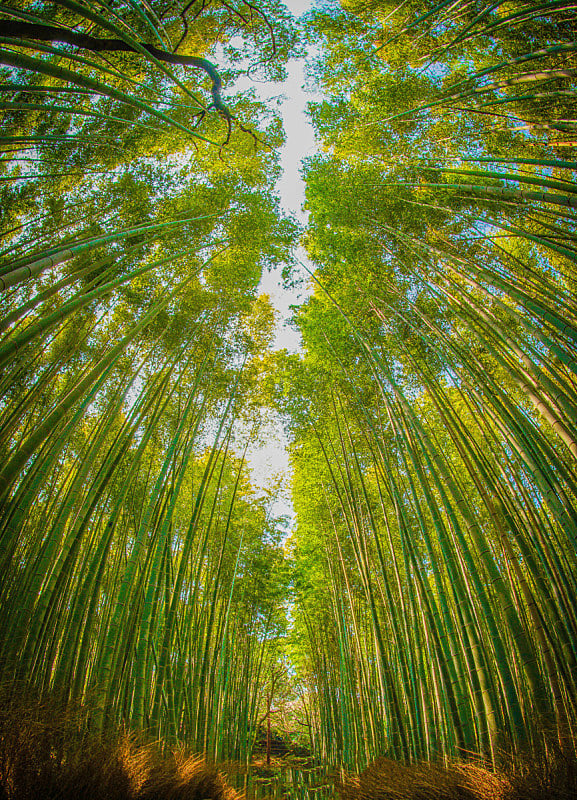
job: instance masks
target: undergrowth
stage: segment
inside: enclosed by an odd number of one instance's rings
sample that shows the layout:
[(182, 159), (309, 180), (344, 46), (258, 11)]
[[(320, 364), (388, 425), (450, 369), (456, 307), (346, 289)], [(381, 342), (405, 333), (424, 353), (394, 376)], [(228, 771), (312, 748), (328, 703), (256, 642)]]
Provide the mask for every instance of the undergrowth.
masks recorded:
[(183, 748), (162, 752), (158, 744), (144, 741), (142, 737), (130, 732), (116, 732), (105, 737), (90, 732), (86, 709), (55, 701), (38, 699), (26, 690), (0, 691), (0, 800), (84, 800), (219, 800), (238, 800), (239, 796), (227, 783), (219, 771), (202, 757)]
[(336, 783), (341, 800), (577, 800), (577, 759), (574, 751), (560, 748), (554, 744), (549, 743), (537, 752), (513, 757), (503, 753), (499, 770), (495, 771), (478, 762), (460, 762), (448, 767), (443, 765), (426, 762), (410, 765), (404, 765), (386, 758), (378, 758), (358, 776), (348, 777)]
[[(220, 771), (201, 756), (184, 749), (169, 749), (129, 731), (117, 731), (104, 737), (91, 731), (89, 708), (36, 697), (27, 686), (0, 690), (0, 800), (172, 800), (241, 800), (241, 796), (229, 785)], [(502, 756), (499, 770), (493, 771), (479, 761), (463, 761), (450, 766), (425, 762), (408, 766), (381, 756), (359, 775), (335, 781), (335, 796), (343, 800), (575, 800), (577, 796), (577, 759), (574, 751), (548, 742), (539, 751), (523, 756)], [(302, 800), (309, 800), (308, 788), (301, 787), (290, 796), (304, 795)], [(274, 795), (285, 796), (281, 787)]]

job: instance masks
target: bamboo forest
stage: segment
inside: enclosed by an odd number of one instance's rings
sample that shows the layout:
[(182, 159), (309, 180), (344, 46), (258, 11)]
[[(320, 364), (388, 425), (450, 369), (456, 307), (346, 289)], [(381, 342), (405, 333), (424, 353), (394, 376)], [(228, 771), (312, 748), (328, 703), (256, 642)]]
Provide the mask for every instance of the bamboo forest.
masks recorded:
[[(577, 795), (577, 3), (561, 0), (262, 0), (7, 0), (0, 7), (0, 798), (106, 798), (218, 800), (553, 800)], [(307, 115), (316, 143), (299, 166), (307, 196), (300, 217), (287, 207), (278, 188), (286, 136), (279, 103), (257, 89), (265, 83), (279, 97), (296, 62), (306, 65)], [(289, 325), (299, 345), (279, 346), (280, 311), (262, 283), (266, 278), (292, 298)], [(254, 477), (257, 454), (273, 444), (279, 454), (264, 481)]]

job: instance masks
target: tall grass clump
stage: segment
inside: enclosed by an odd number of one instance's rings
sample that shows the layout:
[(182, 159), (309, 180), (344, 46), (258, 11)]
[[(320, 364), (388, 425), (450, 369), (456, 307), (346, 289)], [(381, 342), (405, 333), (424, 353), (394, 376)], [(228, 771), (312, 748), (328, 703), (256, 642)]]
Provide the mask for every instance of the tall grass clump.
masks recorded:
[(92, 800), (224, 800), (238, 800), (238, 794), (228, 785), (219, 771), (202, 757), (183, 748), (162, 751), (158, 743), (146, 741), (142, 735), (122, 729), (103, 736), (91, 730), (90, 711), (87, 706), (62, 702), (53, 697), (40, 697), (27, 690), (12, 692), (3, 690), (0, 695), (0, 798), (8, 800), (61, 800), (85, 798)]
[(573, 800), (577, 795), (577, 760), (574, 752), (563, 751), (556, 743), (550, 743), (537, 751), (513, 757), (502, 753), (500, 766), (494, 770), (481, 760), (462, 761), (447, 765), (441, 763), (423, 762), (407, 765), (385, 757), (379, 757), (358, 776), (347, 776), (337, 783), (339, 800)]

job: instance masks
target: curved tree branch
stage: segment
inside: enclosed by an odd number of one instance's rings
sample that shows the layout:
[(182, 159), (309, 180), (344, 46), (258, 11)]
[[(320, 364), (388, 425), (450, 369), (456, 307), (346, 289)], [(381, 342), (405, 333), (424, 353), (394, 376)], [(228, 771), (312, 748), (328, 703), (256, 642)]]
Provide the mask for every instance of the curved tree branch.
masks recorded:
[[(4, 19), (0, 19), (0, 35), (9, 38), (40, 40), (67, 44), (96, 52), (128, 52), (139, 54), (139, 51), (121, 39), (103, 39), (59, 27)], [(211, 81), (212, 107), (226, 119), (228, 127), (228, 142), (232, 122), (235, 118), (221, 96), (222, 81), (215, 65), (203, 57), (178, 55), (159, 48), (141, 41), (141, 47), (157, 60), (176, 65), (194, 67), (204, 71)], [(255, 134), (240, 125), (241, 130), (250, 133), (257, 142)]]

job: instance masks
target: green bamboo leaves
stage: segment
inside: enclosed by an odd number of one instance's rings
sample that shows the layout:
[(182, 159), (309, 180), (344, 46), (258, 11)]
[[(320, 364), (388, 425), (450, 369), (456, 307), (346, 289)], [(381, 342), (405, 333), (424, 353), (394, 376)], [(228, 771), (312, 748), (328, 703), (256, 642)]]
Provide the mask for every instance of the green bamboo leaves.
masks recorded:
[[(574, 113), (575, 45), (562, 24), (568, 4), (433, 4), (426, 10), (381, 3), (370, 13), (356, 4), (311, 18), (323, 44), (315, 75), (329, 96), (312, 110), (314, 122), (330, 153), (309, 160), (307, 201), (311, 216), (306, 245), (316, 268), (314, 295), (297, 314), (306, 349), (295, 385), (308, 385), (312, 399), (306, 417), (293, 417), (295, 489), (299, 521), (294, 544), (299, 570), (311, 569), (311, 548), (323, 546), (323, 571), (302, 588), (297, 626), (306, 642), (316, 705), (318, 747), (357, 770), (382, 751), (407, 760), (476, 751), (495, 762), (502, 746), (524, 747), (553, 729), (562, 747), (572, 747), (577, 716), (575, 637), (576, 537), (575, 248)], [(354, 50), (352, 28), (375, 49)], [(314, 624), (328, 628), (320, 642)]]
[[(390, 4), (326, 9), (310, 16), (310, 29), (321, 41), (315, 75), (328, 97), (311, 112), (326, 151), (307, 162), (308, 251), (316, 267), (314, 293), (296, 314), (305, 342), (303, 355), (262, 358), (273, 314), (266, 298), (255, 298), (263, 265), (285, 259), (297, 233), (272, 200), (272, 159), (222, 105), (220, 78), (202, 54), (234, 20), (272, 34), (266, 9), (204, 6), (193, 22), (187, 4), (126, 3), (122, 10), (62, 0), (52, 16), (1, 7), (3, 143), (0, 287), (5, 314), (0, 327), (0, 528), (1, 610), (0, 677), (24, 679), (72, 698), (92, 698), (94, 727), (104, 730), (123, 721), (173, 741), (184, 740), (215, 758), (250, 758), (266, 675), (280, 656), (289, 583), (295, 600), (287, 646), (302, 684), (307, 723), (317, 756), (355, 770), (383, 752), (405, 761), (477, 753), (495, 763), (503, 746), (523, 749), (553, 734), (563, 749), (574, 745), (577, 722), (577, 280), (577, 194), (574, 177), (576, 47), (565, 21), (567, 2)], [(256, 428), (256, 407), (271, 390), (293, 434), (295, 529), (283, 563), (280, 524), (250, 485), (245, 457)], [(188, 70), (194, 63), (208, 75), (212, 103), (200, 101)], [(226, 150), (211, 147), (224, 130)], [(276, 365), (261, 387), (262, 368)], [(181, 44), (196, 54), (178, 57)]]
[[(279, 561), (281, 525), (270, 512), (273, 501), (254, 494), (243, 452), (253, 428), (257, 342), (269, 340), (273, 312), (266, 297), (256, 298), (263, 265), (288, 257), (296, 227), (281, 216), (272, 192), (272, 154), (259, 146), (245, 125), (238, 126), (220, 94), (222, 86), (216, 68), (201, 55), (234, 32), (249, 37), (271, 23), (257, 14), (250, 25), (229, 6), (203, 10), (201, 21), (185, 2), (169, 9), (134, 1), (116, 12), (106, 5), (63, 0), (51, 11), (0, 7), (3, 127), (0, 132), (2, 180), (0, 394), (2, 473), (0, 480), (0, 681), (28, 681), (41, 690), (91, 704), (92, 726), (103, 731), (123, 723), (221, 758), (249, 758), (262, 681), (261, 664), (274, 658), (274, 630), (283, 626), (283, 606), (256, 590), (263, 577), (263, 552)], [(198, 69), (208, 77), (211, 102), (197, 99)], [(261, 125), (255, 105), (246, 102), (247, 123)], [(290, 48), (291, 24), (280, 23), (284, 51)], [(175, 55), (174, 46), (193, 50), (197, 55)], [(281, 136), (273, 120), (270, 143)], [(211, 145), (212, 139), (228, 144), (225, 151)]]

